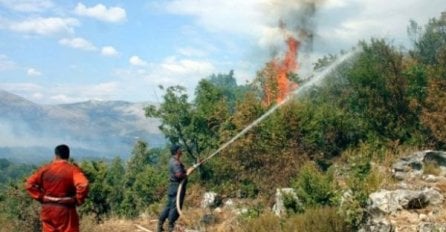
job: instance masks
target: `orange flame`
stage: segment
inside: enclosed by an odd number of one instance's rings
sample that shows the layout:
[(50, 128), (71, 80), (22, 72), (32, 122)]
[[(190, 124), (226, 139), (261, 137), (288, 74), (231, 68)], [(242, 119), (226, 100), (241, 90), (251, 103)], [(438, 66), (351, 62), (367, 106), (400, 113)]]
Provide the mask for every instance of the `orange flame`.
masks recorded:
[(277, 77), (278, 89), (278, 93), (276, 99), (277, 102), (280, 102), (284, 100), (291, 90), (297, 89), (297, 84), (289, 80), (287, 75), (292, 72), (293, 72), (298, 68), (297, 59), (297, 52), (300, 45), (299, 41), (292, 37), (288, 37), (287, 42), (288, 48), (283, 61), (279, 66)]
[(272, 73), (267, 74), (267, 76), (274, 78), (270, 81), (268, 77), (265, 81), (269, 81), (264, 86), (264, 97), (263, 101), (265, 105), (270, 105), (275, 97), (276, 103), (282, 102), (286, 98), (289, 93), (299, 86), (288, 78), (288, 74), (296, 71), (298, 67), (297, 58), (297, 54), (300, 44), (300, 42), (293, 37), (289, 36), (286, 42), (288, 46), (283, 60), (279, 60), (275, 59), (268, 64), (271, 65)]

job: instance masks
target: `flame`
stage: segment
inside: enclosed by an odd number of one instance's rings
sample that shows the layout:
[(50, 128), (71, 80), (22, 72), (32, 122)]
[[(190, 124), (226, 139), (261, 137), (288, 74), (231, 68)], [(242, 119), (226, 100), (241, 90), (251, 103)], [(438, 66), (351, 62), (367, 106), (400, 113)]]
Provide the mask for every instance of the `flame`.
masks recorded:
[(276, 99), (277, 102), (280, 102), (284, 100), (291, 90), (297, 88), (297, 84), (293, 82), (288, 79), (288, 74), (295, 71), (298, 67), (297, 62), (297, 53), (300, 43), (296, 39), (292, 37), (288, 37), (287, 42), (288, 48), (286, 53), (284, 59), (278, 68), (277, 80), (278, 86), (278, 93)]
[[(298, 85), (289, 79), (288, 75), (293, 72), (296, 72), (298, 68), (297, 56), (300, 43), (298, 40), (291, 36), (289, 36), (286, 41), (287, 45), (287, 50), (282, 60), (274, 59), (269, 63), (272, 73), (266, 74), (268, 78), (264, 81), (267, 81), (264, 86), (264, 97), (263, 101), (265, 105), (271, 105), (273, 102), (274, 97), (276, 102), (277, 103), (282, 102), (292, 90), (296, 89)], [(272, 80), (269, 80), (268, 76), (272, 77)]]

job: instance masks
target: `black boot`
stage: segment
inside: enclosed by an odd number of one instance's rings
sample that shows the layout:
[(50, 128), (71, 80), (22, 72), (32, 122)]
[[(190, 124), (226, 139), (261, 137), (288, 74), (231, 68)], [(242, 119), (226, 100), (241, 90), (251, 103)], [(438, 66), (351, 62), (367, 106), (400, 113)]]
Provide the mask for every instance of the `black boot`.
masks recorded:
[(163, 232), (164, 231), (163, 226), (163, 222), (159, 221), (158, 224), (157, 228), (157, 232)]
[(173, 224), (169, 223), (168, 228), (168, 232), (173, 232), (174, 230), (175, 224)]

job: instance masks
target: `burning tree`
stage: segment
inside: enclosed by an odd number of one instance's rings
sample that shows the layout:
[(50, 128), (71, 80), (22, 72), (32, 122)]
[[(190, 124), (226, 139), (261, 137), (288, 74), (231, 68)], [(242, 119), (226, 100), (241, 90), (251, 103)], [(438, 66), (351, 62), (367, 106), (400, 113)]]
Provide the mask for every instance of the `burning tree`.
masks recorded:
[(300, 43), (297, 39), (292, 36), (288, 36), (286, 41), (287, 45), (287, 50), (282, 59), (277, 58), (273, 58), (270, 62), (267, 63), (265, 67), (262, 71), (258, 73), (258, 79), (260, 83), (263, 90), (263, 104), (266, 106), (283, 101), (289, 93), (298, 87), (298, 84), (291, 80), (290, 76), (296, 72), (298, 68), (297, 56)]

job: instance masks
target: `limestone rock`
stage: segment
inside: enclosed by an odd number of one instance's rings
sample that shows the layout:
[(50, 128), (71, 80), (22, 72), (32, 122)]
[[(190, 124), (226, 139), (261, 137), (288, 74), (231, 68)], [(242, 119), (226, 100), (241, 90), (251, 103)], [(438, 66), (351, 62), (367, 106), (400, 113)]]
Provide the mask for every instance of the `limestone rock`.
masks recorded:
[(235, 202), (231, 199), (229, 199), (224, 202), (224, 206), (225, 208), (229, 208), (231, 209), (235, 208)]
[(217, 193), (213, 192), (206, 192), (205, 194), (204, 192), (203, 198), (201, 202), (201, 207), (204, 208), (216, 207), (217, 206), (220, 204), (221, 204), (221, 200), (218, 195)]
[(401, 180), (414, 176), (417, 176), (422, 174), (423, 166), (423, 160), (425, 156), (425, 151), (420, 151), (422, 152), (417, 152), (412, 155), (405, 157), (402, 158), (398, 161), (393, 164), (392, 169), (393, 175), (396, 179)]
[(425, 155), (423, 161), (424, 162), (431, 162), (435, 163), (439, 166), (442, 167), (446, 167), (446, 152), (442, 151), (437, 151), (427, 150), (429, 151), (425, 151)]
[(281, 189), (276, 189), (275, 202), (275, 203), (272, 209), (275, 214), (279, 216), (286, 214), (286, 209), (284, 203), (285, 194), (286, 195), (291, 196), (299, 205), (300, 203), (296, 193), (293, 188), (279, 188)]
[(446, 224), (442, 223), (423, 223), (421, 224), (420, 224), (417, 230), (417, 231), (422, 232), (434, 232), (432, 231), (439, 232), (446, 232)]
[(395, 213), (396, 211), (404, 209), (419, 209), (424, 208), (428, 205), (437, 205), (443, 202), (443, 196), (437, 191), (431, 188), (428, 188), (420, 191), (410, 190), (402, 190), (402, 189), (390, 191), (388, 190), (383, 190), (370, 194), (369, 199), (370, 203), (368, 209), (369, 213), (374, 217), (378, 217), (383, 215)]
[(374, 218), (376, 219), (371, 219), (358, 231), (361, 232), (393, 232), (395, 231), (394, 227), (387, 219), (383, 218)]
[(392, 172), (394, 177), (399, 180), (402, 180), (422, 175), (423, 173), (424, 166), (427, 162), (437, 164), (441, 170), (446, 171), (446, 152), (442, 151), (424, 150), (426, 151), (420, 151), (406, 157), (400, 158), (400, 160), (394, 163), (392, 167)]

